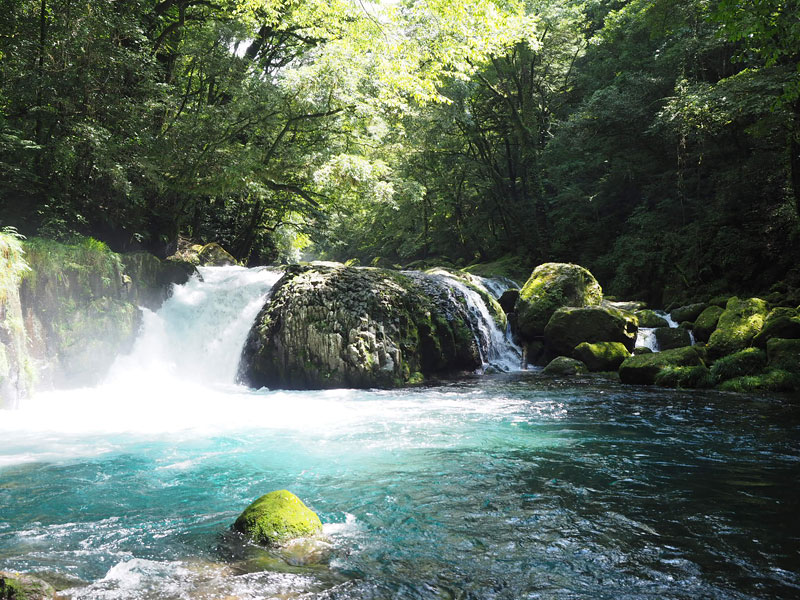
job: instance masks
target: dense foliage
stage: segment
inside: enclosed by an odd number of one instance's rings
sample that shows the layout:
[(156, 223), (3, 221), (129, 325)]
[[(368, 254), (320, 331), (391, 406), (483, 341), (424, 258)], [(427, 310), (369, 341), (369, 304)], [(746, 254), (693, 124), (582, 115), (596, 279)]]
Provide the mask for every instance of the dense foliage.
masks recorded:
[(164, 256), (174, 250), (178, 235), (223, 243), (236, 257), (252, 262), (297, 258), (301, 254), (392, 264), (444, 260), (462, 265), (511, 255), (530, 266), (550, 260), (578, 262), (593, 270), (610, 293), (641, 296), (654, 302), (726, 291), (764, 291), (777, 282), (799, 287), (800, 133), (800, 9), (796, 0), (737, 3), (729, 0), (493, 0), (411, 0), (378, 4), (332, 0), (6, 0), (0, 18), (0, 224), (51, 238), (90, 233), (120, 250), (143, 246)]

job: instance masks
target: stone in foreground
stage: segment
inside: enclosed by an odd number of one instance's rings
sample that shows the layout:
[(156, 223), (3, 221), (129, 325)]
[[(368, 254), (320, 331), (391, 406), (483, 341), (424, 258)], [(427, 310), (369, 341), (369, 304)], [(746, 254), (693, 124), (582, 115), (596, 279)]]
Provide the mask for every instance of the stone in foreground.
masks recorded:
[(54, 588), (42, 580), (26, 574), (15, 573), (6, 571), (0, 571), (0, 600), (50, 600), (56, 597)]
[(297, 496), (286, 490), (277, 490), (269, 493), (259, 498), (246, 508), (233, 525), (234, 529), (250, 537), (259, 544), (274, 546), (284, 544), (294, 539), (311, 536), (322, 532), (322, 525), (319, 517), (304, 504)]

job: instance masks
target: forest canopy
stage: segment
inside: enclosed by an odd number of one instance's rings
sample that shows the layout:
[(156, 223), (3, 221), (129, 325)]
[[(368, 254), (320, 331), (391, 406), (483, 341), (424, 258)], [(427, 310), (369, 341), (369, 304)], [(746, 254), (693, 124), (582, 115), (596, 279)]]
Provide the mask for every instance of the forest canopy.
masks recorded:
[(460, 266), (506, 258), (528, 267), (550, 260), (577, 262), (595, 272), (611, 293), (634, 295), (653, 301), (719, 292), (765, 290), (780, 281), (798, 286), (800, 177), (800, 9), (797, 1), (665, 0), (508, 1), (422, 0), (374, 3), (363, 0), (4, 0), (0, 21), (0, 225), (55, 239), (89, 234), (120, 250), (146, 249), (165, 257), (173, 251), (179, 235), (221, 243), (247, 264), (315, 257), (385, 264), (444, 262)]

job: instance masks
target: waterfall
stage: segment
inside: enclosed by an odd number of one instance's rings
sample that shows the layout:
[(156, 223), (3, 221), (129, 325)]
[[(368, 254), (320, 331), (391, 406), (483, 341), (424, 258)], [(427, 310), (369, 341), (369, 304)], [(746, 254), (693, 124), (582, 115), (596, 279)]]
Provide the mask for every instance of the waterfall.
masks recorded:
[(467, 320), (476, 338), (481, 354), (481, 359), (485, 369), (490, 367), (504, 372), (520, 370), (522, 359), (522, 349), (512, 341), (508, 326), (503, 331), (498, 326), (481, 293), (473, 288), (479, 288), (486, 296), (496, 298), (507, 288), (502, 281), (471, 276), (468, 284), (457, 276), (443, 270), (437, 270), (426, 275), (447, 288), (452, 295), (458, 296), (453, 300), (458, 304), (462, 299), (465, 309)]
[[(655, 336), (655, 328), (649, 328), (639, 327), (635, 344), (636, 347), (645, 347), (655, 352), (659, 351), (658, 343)], [(668, 327), (673, 328), (677, 328), (679, 324), (673, 320), (669, 313), (662, 311), (654, 311), (657, 315), (663, 318), (667, 321)], [(691, 344), (695, 345), (695, 340), (693, 332), (690, 329), (689, 333)]]
[(144, 309), (143, 327), (131, 353), (118, 358), (107, 378), (107, 383), (116, 384), (136, 381), (146, 373), (147, 378), (175, 378), (211, 385), (233, 384), (242, 347), (249, 330), (273, 285), (281, 275), (281, 271), (264, 267), (250, 269), (234, 266), (223, 267), (199, 267), (199, 274), (182, 286), (175, 286), (172, 295), (156, 313)]

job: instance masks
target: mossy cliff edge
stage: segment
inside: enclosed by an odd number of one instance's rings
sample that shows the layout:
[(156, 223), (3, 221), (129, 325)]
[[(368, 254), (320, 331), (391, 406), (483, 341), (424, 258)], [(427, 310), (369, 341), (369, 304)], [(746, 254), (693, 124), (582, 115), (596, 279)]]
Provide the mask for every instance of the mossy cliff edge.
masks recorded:
[(171, 261), (163, 261), (144, 253), (122, 255), (112, 252), (106, 245), (91, 238), (79, 238), (68, 244), (37, 238), (22, 241), (11, 235), (1, 235), (0, 242), (4, 263), (0, 299), (0, 405), (14, 404), (18, 398), (28, 395), (33, 387), (71, 387), (96, 383), (104, 374), (118, 354), (130, 348), (139, 326), (141, 315), (140, 306), (156, 309), (166, 298), (171, 284), (185, 282), (194, 268)]
[(422, 274), (405, 274), (385, 269), (348, 267), (340, 263), (291, 266), (273, 288), (270, 299), (258, 316), (245, 345), (240, 368), (240, 379), (248, 385), (299, 389), (393, 387), (422, 382), (432, 375), (474, 370), (481, 365), (479, 351), (463, 307), (452, 300), (444, 286)]

